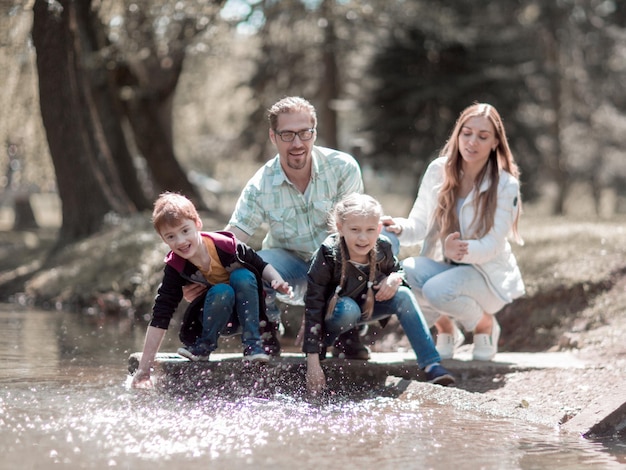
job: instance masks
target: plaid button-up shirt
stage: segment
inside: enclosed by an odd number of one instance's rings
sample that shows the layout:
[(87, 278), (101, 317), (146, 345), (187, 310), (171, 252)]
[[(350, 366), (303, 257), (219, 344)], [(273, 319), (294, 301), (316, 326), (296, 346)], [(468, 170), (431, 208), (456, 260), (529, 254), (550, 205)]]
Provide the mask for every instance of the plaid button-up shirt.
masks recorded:
[(348, 154), (335, 150), (314, 146), (312, 152), (312, 170), (311, 181), (303, 195), (287, 178), (280, 164), (279, 157), (275, 157), (258, 170), (243, 190), (229, 223), (251, 236), (265, 222), (268, 226), (268, 232), (262, 243), (262, 249), (281, 248), (292, 251), (305, 261), (309, 261), (328, 234), (328, 218), (333, 207), (344, 196), (353, 192), (363, 192), (363, 183), (360, 168), (356, 160)]

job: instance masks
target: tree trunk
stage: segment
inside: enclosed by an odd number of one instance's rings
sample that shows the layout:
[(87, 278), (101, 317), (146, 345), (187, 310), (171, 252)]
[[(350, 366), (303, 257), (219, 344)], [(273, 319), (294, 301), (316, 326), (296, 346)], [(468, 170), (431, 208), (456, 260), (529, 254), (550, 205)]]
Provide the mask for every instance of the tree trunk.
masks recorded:
[(141, 57), (136, 56), (119, 68), (116, 86), (118, 90), (125, 90), (123, 102), (125, 114), (132, 128), (136, 144), (146, 161), (158, 192), (165, 191), (181, 192), (192, 200), (198, 209), (208, 210), (198, 191), (190, 182), (175, 156), (173, 141), (173, 102), (175, 90), (182, 72), (185, 50), (188, 40), (183, 36), (188, 29), (183, 23), (180, 29), (180, 37), (172, 40), (166, 53), (158, 50), (151, 23), (140, 9), (133, 14), (144, 45), (151, 52)]
[(19, 191), (14, 198), (14, 221), (13, 230), (27, 230), (36, 229), (38, 226), (30, 200), (30, 194), (25, 191)]
[(319, 115), (320, 113), (319, 125), (321, 132), (321, 136), (326, 146), (337, 149), (339, 145), (338, 139), (337, 118), (337, 112), (334, 102), (338, 99), (339, 93), (339, 84), (338, 69), (336, 61), (336, 55), (337, 41), (334, 23), (335, 19), (332, 9), (332, 5), (335, 1), (324, 0), (321, 7), (322, 14), (326, 21), (326, 25), (324, 31), (324, 39), (322, 55), (323, 61), (324, 74), (321, 81)]
[(567, 160), (564, 155), (561, 140), (561, 127), (563, 119), (562, 99), (561, 54), (559, 40), (555, 35), (561, 28), (562, 23), (559, 6), (548, 8), (547, 29), (544, 29), (545, 63), (546, 73), (549, 83), (550, 98), (549, 103), (553, 113), (552, 121), (549, 126), (549, 134), (553, 136), (554, 147), (551, 159), (547, 161), (547, 166), (557, 187), (557, 194), (552, 209), (553, 215), (562, 215), (565, 211), (565, 202), (569, 188), (570, 180), (567, 164)]
[(115, 70), (110, 70), (104, 62), (109, 58), (92, 59), (100, 56), (96, 53), (110, 46), (103, 24), (91, 6), (91, 1), (76, 2), (78, 24), (84, 26), (80, 28), (83, 44), (89, 44), (91, 60), (84, 60), (89, 64), (86, 68), (89, 78), (94, 105), (98, 112), (102, 138), (100, 144), (101, 148), (106, 152), (108, 164), (112, 166), (111, 171), (111, 178), (119, 182), (120, 190), (124, 192), (138, 210), (144, 210), (151, 209), (151, 199), (153, 195), (142, 188), (136, 167), (128, 147), (121, 123), (124, 119), (123, 109), (115, 85)]
[(126, 113), (133, 130), (136, 143), (147, 163), (158, 191), (167, 191), (180, 192), (190, 198), (198, 209), (208, 210), (197, 190), (190, 182), (175, 156), (172, 137), (172, 104), (175, 84), (168, 93), (160, 94), (137, 96), (126, 103)]
[(100, 158), (103, 154), (97, 146), (101, 141), (98, 130), (92, 121), (98, 115), (89, 93), (89, 84), (82, 68), (79, 38), (75, 4), (72, 0), (60, 0), (52, 3), (44, 0), (35, 0), (32, 40), (36, 49), (41, 113), (55, 170), (63, 217), (59, 238), (60, 245), (86, 237), (98, 231), (102, 226), (105, 214), (112, 211), (125, 215), (131, 212), (132, 208), (128, 200), (118, 193), (114, 195), (111, 183), (102, 171)]

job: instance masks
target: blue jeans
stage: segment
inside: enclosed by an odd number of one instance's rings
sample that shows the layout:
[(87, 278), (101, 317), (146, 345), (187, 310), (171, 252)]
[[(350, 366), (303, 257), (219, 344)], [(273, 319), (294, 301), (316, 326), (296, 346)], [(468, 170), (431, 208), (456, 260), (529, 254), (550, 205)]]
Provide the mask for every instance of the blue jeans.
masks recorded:
[[(401, 325), (417, 357), (419, 367), (423, 369), (431, 364), (440, 362), (440, 358), (427, 325), (416, 300), (409, 288), (405, 286), (400, 286), (396, 294), (392, 299), (381, 302), (375, 301), (374, 311), (369, 322), (379, 320), (396, 314)], [(361, 307), (351, 297), (340, 297), (331, 317), (325, 321), (325, 332), (324, 343), (327, 347), (333, 344), (338, 335), (350, 330), (356, 326), (365, 323), (362, 319)]]
[(217, 284), (209, 289), (205, 298), (202, 321), (203, 329), (202, 336), (198, 341), (205, 344), (211, 352), (217, 348), (218, 337), (229, 321), (237, 321), (242, 327), (242, 343), (244, 347), (262, 347), (259, 330), (259, 301), (256, 277), (252, 272), (244, 268), (239, 268), (230, 273), (230, 284)]
[(506, 303), (495, 295), (480, 272), (471, 265), (456, 265), (439, 262), (423, 256), (405, 258), (402, 262), (408, 284), (412, 288), (428, 324), (432, 326), (441, 315), (447, 315), (461, 324), (468, 331), (473, 331), (484, 312), (496, 314)]
[[(303, 296), (306, 290), (307, 274), (310, 262), (305, 261), (290, 251), (282, 249), (267, 249), (256, 252), (262, 257), (260, 258), (272, 265), (278, 272), (284, 280), (288, 282), (293, 288), (295, 297)], [(267, 319), (272, 322), (280, 322), (280, 312), (275, 302), (276, 296), (276, 291), (266, 282), (264, 282), (264, 287), (266, 294)]]
[(381, 234), (385, 236), (391, 243), (392, 248), (392, 252), (394, 256), (398, 256), (400, 249), (400, 242), (398, 236), (394, 233), (387, 231), (386, 227), (383, 227)]

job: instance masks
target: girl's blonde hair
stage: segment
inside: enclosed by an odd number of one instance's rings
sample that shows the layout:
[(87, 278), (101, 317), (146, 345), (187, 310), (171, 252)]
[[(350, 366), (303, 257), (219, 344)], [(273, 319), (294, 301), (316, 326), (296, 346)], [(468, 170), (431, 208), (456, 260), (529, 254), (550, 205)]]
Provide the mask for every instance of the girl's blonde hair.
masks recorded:
[[(342, 225), (348, 216), (376, 217), (380, 219), (384, 213), (381, 204), (374, 198), (365, 194), (353, 193), (346, 196), (336, 204), (330, 219), (331, 230), (335, 232), (339, 232), (339, 226)], [(363, 319), (368, 320), (372, 316), (375, 300), (373, 286), (375, 281), (376, 271), (377, 250), (375, 245), (373, 249), (369, 251), (369, 275), (366, 299), (362, 309)], [(342, 235), (339, 239), (339, 246), (341, 261), (341, 278), (333, 296), (330, 300), (327, 309), (327, 318), (333, 313), (346, 277), (347, 267), (349, 256), (348, 250)]]
[(158, 233), (165, 226), (175, 227), (179, 225), (185, 220), (191, 220), (196, 224), (200, 223), (201, 219), (194, 204), (186, 197), (180, 194), (171, 192), (163, 192), (156, 200), (154, 204), (152, 216), (152, 222), (155, 229)]
[[(500, 170), (506, 171), (519, 180), (520, 172), (510, 149), (502, 120), (497, 110), (491, 105), (484, 103), (475, 103), (462, 111), (448, 140), (440, 155), (446, 157), (444, 182), (438, 196), (438, 204), (434, 216), (433, 230), (437, 231), (440, 235), (452, 233), (459, 230), (459, 223), (456, 208), (457, 193), (461, 183), (462, 173), (462, 157), (460, 153), (458, 139), (462, 128), (468, 119), (475, 117), (484, 117), (492, 124), (498, 143), (497, 148), (490, 153), (488, 162), (478, 175), (474, 184), (477, 190), (487, 177), (490, 181), (490, 185), (486, 192), (479, 192), (475, 202), (475, 215), (471, 225), (474, 232), (471, 236), (479, 238), (488, 233), (493, 227), (497, 202), (497, 194)], [(522, 242), (518, 232), (518, 222), (521, 211), (521, 197), (518, 193), (519, 209), (515, 218), (512, 229), (513, 235), (516, 241)]]

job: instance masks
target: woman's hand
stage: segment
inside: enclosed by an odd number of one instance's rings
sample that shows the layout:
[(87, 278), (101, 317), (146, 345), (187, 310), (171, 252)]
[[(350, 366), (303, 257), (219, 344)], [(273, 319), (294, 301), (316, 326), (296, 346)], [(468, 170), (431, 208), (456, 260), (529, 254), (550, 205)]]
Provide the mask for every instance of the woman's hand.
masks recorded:
[(395, 220), (390, 216), (382, 216), (381, 218), (381, 222), (388, 232), (394, 233), (398, 235), (401, 234), (402, 230), (402, 226), (396, 224)]
[(445, 257), (456, 262), (461, 262), (463, 258), (468, 252), (468, 242), (461, 239), (459, 232), (454, 232), (447, 236), (444, 242), (444, 253)]

